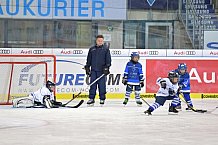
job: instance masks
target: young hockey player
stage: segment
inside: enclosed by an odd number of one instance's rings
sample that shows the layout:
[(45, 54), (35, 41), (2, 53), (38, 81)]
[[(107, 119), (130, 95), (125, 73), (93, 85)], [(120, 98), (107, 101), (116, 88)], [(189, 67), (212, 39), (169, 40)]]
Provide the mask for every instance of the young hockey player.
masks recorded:
[(172, 113), (170, 112), (177, 114), (178, 112), (175, 108), (179, 102), (178, 92), (179, 90), (178, 82), (179, 74), (174, 71), (172, 71), (168, 73), (168, 78), (159, 78), (157, 79), (157, 83), (160, 87), (157, 93), (156, 94), (156, 98), (155, 103), (150, 106), (144, 113), (150, 115), (151, 115), (151, 111), (152, 112), (159, 107), (164, 105), (165, 101), (168, 100), (173, 100), (169, 108), (169, 112)]
[(131, 57), (131, 59), (126, 65), (122, 82), (124, 85), (128, 85), (126, 87), (126, 91), (125, 98), (123, 104), (125, 105), (127, 104), (131, 94), (134, 89), (135, 92), (135, 99), (138, 106), (142, 105), (142, 103), (140, 99), (140, 91), (143, 86), (144, 88), (144, 80), (143, 76), (142, 65), (138, 62), (140, 57), (138, 53), (136, 52), (132, 52)]
[(41, 87), (40, 89), (35, 92), (31, 93), (30, 94), (28, 97), (18, 98), (13, 100), (13, 107), (17, 108), (23, 105), (25, 105), (20, 103), (26, 100), (28, 100), (32, 102), (33, 103), (29, 104), (29, 107), (35, 106), (39, 106), (47, 108), (53, 108), (55, 106), (61, 106), (62, 104), (61, 102), (57, 102), (55, 99), (54, 93), (53, 93), (55, 88), (55, 84), (53, 82), (49, 81), (47, 81), (45, 86)]
[[(179, 74), (179, 83), (178, 83), (180, 88), (180, 92), (183, 93), (185, 101), (192, 107), (193, 107), (193, 106), (190, 96), (190, 77), (188, 72), (187, 71), (187, 65), (185, 63), (181, 63), (178, 65), (178, 69), (174, 70)], [(179, 109), (181, 109), (181, 100), (177, 107)], [(189, 106), (188, 108), (187, 106), (186, 110), (190, 110)]]
[[(107, 46), (104, 45), (104, 38), (102, 35), (98, 35), (96, 38), (96, 44), (92, 47), (90, 48), (88, 53), (86, 65), (85, 64), (86, 75), (90, 76), (90, 83), (92, 83), (93, 82), (103, 74), (104, 74), (104, 76), (94, 84), (90, 87), (89, 94), (89, 99), (87, 103), (88, 106), (93, 106), (95, 102), (95, 99), (97, 87), (98, 86), (99, 93), (100, 99), (100, 105), (102, 105), (105, 103), (106, 95), (106, 75), (110, 74), (109, 69), (111, 65), (111, 58), (110, 51)], [(91, 70), (90, 68), (91, 66)]]

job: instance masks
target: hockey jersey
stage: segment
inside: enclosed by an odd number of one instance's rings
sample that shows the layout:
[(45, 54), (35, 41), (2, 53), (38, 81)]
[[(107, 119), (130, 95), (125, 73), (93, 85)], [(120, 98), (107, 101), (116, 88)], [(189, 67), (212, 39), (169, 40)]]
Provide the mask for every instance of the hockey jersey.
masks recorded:
[(129, 61), (126, 65), (124, 73), (124, 78), (127, 79), (127, 84), (132, 85), (139, 85), (141, 80), (143, 80), (143, 75), (142, 66), (139, 62), (135, 63), (134, 63), (131, 61)]
[(178, 69), (174, 70), (179, 74), (179, 85), (181, 89), (180, 91), (183, 92), (190, 92), (190, 76), (188, 72), (186, 72), (182, 75), (183, 74), (180, 74)]
[[(178, 83), (176, 84), (172, 84), (170, 80), (168, 79), (170, 78), (161, 78), (159, 77), (156, 82), (156, 84), (160, 86), (159, 90), (157, 92), (156, 96), (162, 96), (166, 97), (169, 96), (173, 96), (177, 94), (178, 88), (179, 88)], [(162, 88), (160, 82), (162, 81), (165, 80), (166, 82), (166, 88)]]
[(49, 90), (46, 86), (41, 87), (38, 91), (37, 89), (37, 91), (30, 94), (33, 98), (33, 100), (37, 102), (41, 102), (43, 105), (43, 100), (44, 96), (50, 96), (50, 100), (54, 100), (54, 93)]

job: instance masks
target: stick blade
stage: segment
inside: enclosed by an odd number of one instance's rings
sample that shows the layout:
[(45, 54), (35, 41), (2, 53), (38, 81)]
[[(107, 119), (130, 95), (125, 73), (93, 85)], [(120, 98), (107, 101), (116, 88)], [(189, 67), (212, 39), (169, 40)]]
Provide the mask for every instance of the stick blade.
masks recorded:
[(208, 111), (206, 110), (200, 109), (196, 109), (195, 112), (204, 113)]
[(80, 100), (80, 101), (77, 105), (73, 106), (66, 106), (64, 107), (71, 108), (79, 108), (84, 102), (84, 100)]

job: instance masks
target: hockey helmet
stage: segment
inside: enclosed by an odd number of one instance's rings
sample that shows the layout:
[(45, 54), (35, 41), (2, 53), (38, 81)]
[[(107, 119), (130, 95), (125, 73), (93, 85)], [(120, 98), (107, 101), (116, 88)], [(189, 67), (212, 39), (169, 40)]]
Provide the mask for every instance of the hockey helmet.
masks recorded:
[(139, 60), (140, 57), (138, 52), (132, 52), (131, 55), (131, 60), (134, 61), (134, 57), (138, 57)]
[(168, 74), (168, 78), (170, 79), (171, 83), (175, 84), (178, 83), (179, 74), (178, 73), (174, 71), (170, 71)]
[(187, 69), (187, 65), (184, 63), (180, 63), (178, 66), (179, 75), (180, 74), (182, 75), (186, 73)]
[(53, 85), (54, 87), (55, 85), (56, 84), (48, 80), (46, 83), (46, 87), (51, 91), (53, 90), (51, 89)]
[(178, 69), (181, 70), (187, 70), (187, 65), (185, 63), (181, 63), (178, 65)]

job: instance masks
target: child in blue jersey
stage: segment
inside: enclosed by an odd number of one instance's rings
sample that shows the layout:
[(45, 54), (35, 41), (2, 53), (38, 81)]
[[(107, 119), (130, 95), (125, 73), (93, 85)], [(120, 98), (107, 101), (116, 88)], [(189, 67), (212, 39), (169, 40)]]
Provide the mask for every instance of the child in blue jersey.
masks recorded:
[[(179, 74), (179, 81), (180, 93), (183, 93), (185, 101), (192, 107), (193, 107), (193, 106), (190, 96), (190, 77), (188, 72), (187, 71), (187, 65), (185, 63), (181, 63), (178, 65), (178, 69), (174, 70)], [(181, 100), (177, 107), (179, 109), (181, 109)], [(187, 109), (186, 107), (186, 110), (190, 110), (189, 106)]]
[(142, 87), (144, 87), (144, 80), (143, 76), (142, 65), (138, 62), (140, 57), (138, 53), (136, 52), (132, 52), (131, 57), (131, 59), (126, 65), (122, 82), (125, 85), (127, 85), (126, 88), (125, 100), (124, 100), (123, 104), (126, 105), (128, 101), (133, 90), (135, 91), (135, 98), (137, 105), (142, 105), (142, 103), (140, 99), (140, 92)]

